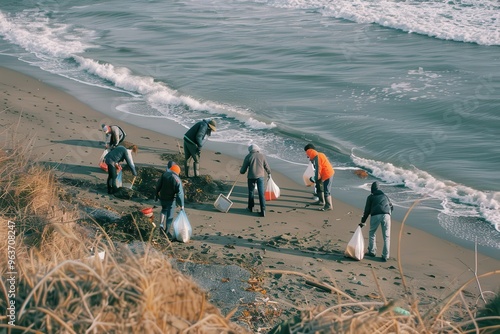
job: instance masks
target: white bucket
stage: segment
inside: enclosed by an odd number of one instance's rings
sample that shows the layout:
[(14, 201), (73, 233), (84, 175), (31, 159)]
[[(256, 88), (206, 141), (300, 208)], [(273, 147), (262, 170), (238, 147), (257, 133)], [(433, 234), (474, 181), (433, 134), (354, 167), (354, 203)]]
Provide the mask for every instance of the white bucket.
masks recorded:
[(222, 212), (227, 213), (233, 204), (233, 202), (228, 198), (222, 194), (220, 194), (214, 203), (214, 207), (218, 210)]

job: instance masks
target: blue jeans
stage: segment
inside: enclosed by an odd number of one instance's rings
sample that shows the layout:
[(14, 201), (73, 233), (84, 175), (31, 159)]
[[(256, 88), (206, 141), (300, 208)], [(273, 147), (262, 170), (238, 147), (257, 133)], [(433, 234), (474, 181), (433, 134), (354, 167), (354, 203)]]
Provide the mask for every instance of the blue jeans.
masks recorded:
[(390, 254), (390, 238), (391, 218), (390, 214), (379, 214), (377, 215), (371, 216), (370, 221), (369, 239), (368, 252), (375, 254), (377, 249), (376, 244), (376, 232), (380, 224), (382, 228), (382, 233), (384, 244), (382, 253), (382, 257), (388, 259)]
[(333, 177), (333, 176), (328, 179), (323, 181), (323, 188), (325, 199), (325, 201), (327, 197), (330, 196), (332, 187)]
[(166, 219), (166, 222), (164, 227), (165, 231), (165, 232), (169, 232), (170, 228), (172, 224), (175, 212), (176, 203), (174, 198), (174, 200), (161, 200), (162, 210), (161, 209), (161, 214), (165, 215)]
[(264, 179), (265, 178), (261, 177), (260, 178), (252, 179), (248, 179), (248, 208), (252, 210), (255, 204), (254, 201), (254, 194), (255, 184), (257, 184), (258, 193), (261, 212), (264, 212), (266, 206), (264, 192), (265, 192), (264, 185)]

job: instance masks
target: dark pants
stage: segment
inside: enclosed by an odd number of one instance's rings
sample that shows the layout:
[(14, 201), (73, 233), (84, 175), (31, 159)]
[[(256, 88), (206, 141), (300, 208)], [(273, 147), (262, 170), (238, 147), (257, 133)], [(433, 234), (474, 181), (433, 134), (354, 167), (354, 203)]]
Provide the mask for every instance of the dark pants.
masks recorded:
[(117, 170), (115, 166), (115, 163), (109, 164), (111, 163), (107, 163), (108, 170), (107, 187), (108, 194), (112, 194), (118, 190), (116, 183), (117, 175)]
[(174, 218), (176, 204), (175, 199), (173, 200), (161, 200), (162, 209), (161, 212), (165, 217), (165, 224), (164, 226), (165, 232), (169, 232), (171, 226)]
[(319, 181), (315, 182), (315, 194), (318, 195), (321, 193), (323, 193), (323, 182), (321, 180), (317, 180)]
[(266, 206), (264, 192), (265, 192), (264, 185), (264, 179), (265, 178), (262, 177), (255, 179), (248, 179), (248, 208), (252, 210), (255, 204), (254, 201), (254, 192), (255, 186), (257, 183), (257, 187), (261, 212), (264, 212)]
[(184, 152), (185, 160), (184, 165), (186, 177), (188, 177), (189, 171), (189, 166), (191, 162), (191, 160), (194, 160), (193, 167), (194, 174), (195, 176), (199, 176), (199, 164), (200, 156), (198, 147), (194, 144), (186, 140), (184, 140)]

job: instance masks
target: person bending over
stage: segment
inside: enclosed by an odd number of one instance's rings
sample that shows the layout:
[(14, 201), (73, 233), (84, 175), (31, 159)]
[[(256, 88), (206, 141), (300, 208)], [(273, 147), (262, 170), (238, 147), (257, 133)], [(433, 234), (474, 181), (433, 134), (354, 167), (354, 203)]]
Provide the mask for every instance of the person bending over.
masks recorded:
[[(318, 204), (324, 203), (324, 207), (320, 208), (321, 211), (333, 210), (332, 200), (331, 193), (333, 178), (335, 172), (331, 164), (325, 154), (317, 152), (313, 144), (308, 144), (303, 148), (307, 156), (313, 165), (315, 170), (315, 175), (310, 178), (310, 181), (315, 183), (315, 186), (317, 190), (317, 194), (319, 198)], [(321, 193), (320, 189), (324, 190)]]
[(112, 194), (116, 192), (118, 188), (116, 184), (117, 174), (121, 169), (120, 162), (125, 160), (131, 169), (134, 176), (137, 176), (137, 172), (132, 157), (132, 153), (137, 153), (138, 149), (135, 144), (131, 149), (128, 149), (123, 146), (119, 146), (111, 150), (105, 157), (105, 163), (107, 164), (108, 170), (107, 186), (108, 194)]
[(212, 131), (216, 131), (216, 122), (213, 120), (202, 120), (194, 125), (185, 133), (184, 138), (184, 150), (185, 160), (184, 164), (185, 170), (185, 176), (189, 178), (189, 167), (191, 160), (194, 160), (193, 167), (194, 176), (197, 177), (199, 176), (199, 168), (201, 152), (201, 149), (205, 141), (207, 136), (210, 136)]

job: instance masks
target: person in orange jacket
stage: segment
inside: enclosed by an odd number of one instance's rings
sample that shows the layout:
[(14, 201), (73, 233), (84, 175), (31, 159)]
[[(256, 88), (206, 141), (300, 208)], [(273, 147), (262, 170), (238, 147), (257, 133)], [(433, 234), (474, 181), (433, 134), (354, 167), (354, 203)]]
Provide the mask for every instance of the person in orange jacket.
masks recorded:
[(315, 169), (315, 175), (309, 179), (310, 181), (316, 183), (316, 187), (319, 188), (317, 183), (322, 182), (323, 184), (323, 193), (319, 192), (318, 191), (319, 203), (324, 203), (324, 207), (320, 208), (321, 211), (326, 211), (333, 210), (331, 191), (332, 186), (333, 178), (335, 172), (331, 164), (325, 154), (317, 152), (313, 144), (308, 144), (303, 148), (307, 156), (313, 165)]

